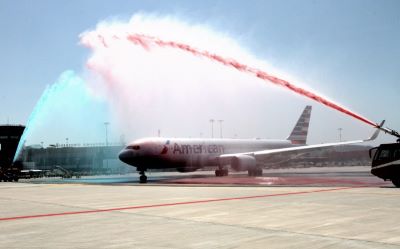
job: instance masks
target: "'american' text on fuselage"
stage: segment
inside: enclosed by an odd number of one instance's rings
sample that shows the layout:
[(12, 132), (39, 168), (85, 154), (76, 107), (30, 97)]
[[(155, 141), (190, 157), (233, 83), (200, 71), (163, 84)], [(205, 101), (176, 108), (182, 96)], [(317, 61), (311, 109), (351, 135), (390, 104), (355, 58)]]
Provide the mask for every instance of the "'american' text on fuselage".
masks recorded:
[(223, 154), (224, 152), (224, 146), (220, 145), (180, 145), (176, 143), (174, 145), (173, 154), (193, 154), (210, 153), (214, 153)]

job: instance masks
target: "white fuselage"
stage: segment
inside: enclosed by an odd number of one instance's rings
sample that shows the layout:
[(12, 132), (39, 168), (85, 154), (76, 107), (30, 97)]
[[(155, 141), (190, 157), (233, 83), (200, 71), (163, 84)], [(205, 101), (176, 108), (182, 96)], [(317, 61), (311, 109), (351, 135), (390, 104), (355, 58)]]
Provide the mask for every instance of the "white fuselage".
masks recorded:
[(240, 153), (263, 150), (283, 148), (297, 146), (286, 140), (243, 139), (212, 139), (178, 138), (144, 138), (133, 142), (126, 146), (119, 156), (122, 161), (128, 164), (143, 170), (150, 169), (175, 168), (181, 171), (192, 171), (207, 166), (217, 166), (222, 163), (218, 161), (218, 157), (223, 154)]

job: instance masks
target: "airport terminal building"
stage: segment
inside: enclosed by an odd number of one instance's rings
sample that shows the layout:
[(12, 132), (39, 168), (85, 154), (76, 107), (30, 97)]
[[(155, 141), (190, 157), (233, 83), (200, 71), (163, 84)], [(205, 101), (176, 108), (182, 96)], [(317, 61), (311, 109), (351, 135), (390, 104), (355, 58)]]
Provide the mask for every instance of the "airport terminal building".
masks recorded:
[(70, 172), (78, 172), (82, 175), (113, 174), (122, 174), (134, 171), (134, 168), (119, 161), (117, 156), (119, 152), (125, 146), (118, 144), (111, 144), (107, 146), (104, 144), (96, 143), (98, 144), (88, 144), (82, 145), (78, 144), (64, 145), (53, 145), (45, 148), (38, 146), (29, 146), (24, 148), (22, 159), (24, 163), (24, 169), (35, 169), (49, 171), (53, 171), (59, 169), (66, 170)]

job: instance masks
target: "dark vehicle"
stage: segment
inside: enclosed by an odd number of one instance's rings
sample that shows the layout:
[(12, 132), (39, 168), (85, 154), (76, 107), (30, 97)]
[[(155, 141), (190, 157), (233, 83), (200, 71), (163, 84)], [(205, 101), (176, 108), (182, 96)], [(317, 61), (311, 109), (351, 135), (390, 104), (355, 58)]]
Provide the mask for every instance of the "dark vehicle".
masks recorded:
[(24, 126), (18, 125), (0, 125), (0, 181), (18, 181), (20, 172), (22, 169), (22, 162), (17, 160), (18, 161), (13, 162), (16, 151), (21, 137), (25, 128)]
[(393, 143), (389, 144), (382, 144), (378, 147), (370, 149), (369, 153), (372, 160), (372, 164), (371, 173), (376, 176), (386, 181), (390, 179), (396, 187), (400, 187), (400, 143)]

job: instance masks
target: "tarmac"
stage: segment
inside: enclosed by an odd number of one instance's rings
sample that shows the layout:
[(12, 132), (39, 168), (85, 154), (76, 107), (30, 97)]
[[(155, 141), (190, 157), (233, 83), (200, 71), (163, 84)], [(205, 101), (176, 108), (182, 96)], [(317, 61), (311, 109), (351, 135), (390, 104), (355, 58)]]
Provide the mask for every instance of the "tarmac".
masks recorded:
[(147, 184), (137, 184), (137, 176), (107, 176), (65, 180), (61, 179), (45, 179), (27, 180), (17, 183), (0, 183), (0, 248), (400, 248), (400, 190), (368, 173), (368, 167), (339, 168), (274, 171), (266, 172), (263, 177), (248, 177), (242, 174), (234, 174), (225, 178), (216, 178), (211, 171), (188, 174), (164, 173), (152, 173), (148, 175), (152, 180)]

